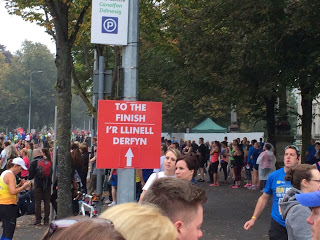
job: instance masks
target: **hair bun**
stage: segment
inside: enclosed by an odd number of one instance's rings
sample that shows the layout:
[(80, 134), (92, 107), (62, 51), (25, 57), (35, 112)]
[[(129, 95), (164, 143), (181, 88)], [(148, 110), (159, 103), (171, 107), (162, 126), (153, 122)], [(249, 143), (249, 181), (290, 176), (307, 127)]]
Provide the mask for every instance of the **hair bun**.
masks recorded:
[(293, 179), (292, 173), (288, 174), (287, 174), (284, 179), (287, 181), (292, 181)]

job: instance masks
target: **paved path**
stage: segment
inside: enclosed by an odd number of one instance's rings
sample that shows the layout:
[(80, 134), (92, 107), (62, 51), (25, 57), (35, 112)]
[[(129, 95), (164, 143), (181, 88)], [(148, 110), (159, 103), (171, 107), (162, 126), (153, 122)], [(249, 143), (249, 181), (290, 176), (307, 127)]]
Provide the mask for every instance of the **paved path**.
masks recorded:
[[(246, 232), (243, 228), (244, 222), (248, 220), (252, 215), (255, 204), (258, 198), (262, 194), (258, 191), (247, 190), (243, 188), (237, 189), (230, 189), (231, 179), (229, 179), (229, 184), (223, 184), (218, 187), (209, 187), (209, 183), (199, 183), (199, 186), (206, 190), (208, 197), (208, 201), (204, 206), (204, 222), (202, 227), (204, 235), (201, 239), (206, 240), (253, 240), (268, 239), (268, 229), (270, 224), (271, 200), (270, 202), (252, 230)], [(17, 228), (13, 239), (22, 240), (33, 240), (40, 239), (47, 227), (42, 226), (33, 226), (34, 216), (23, 216), (19, 218), (18, 217)]]
[(256, 223), (252, 230), (246, 231), (243, 227), (244, 223), (251, 217), (257, 200), (261, 194), (259, 191), (249, 190), (244, 188), (232, 189), (230, 185), (232, 181), (229, 179), (229, 184), (222, 184), (218, 187), (209, 187), (209, 183), (199, 183), (199, 186), (205, 189), (208, 196), (208, 200), (204, 207), (204, 222), (202, 226), (204, 236), (200, 239), (207, 240), (249, 240), (268, 239), (268, 229), (270, 225), (271, 201), (268, 204), (266, 208)]

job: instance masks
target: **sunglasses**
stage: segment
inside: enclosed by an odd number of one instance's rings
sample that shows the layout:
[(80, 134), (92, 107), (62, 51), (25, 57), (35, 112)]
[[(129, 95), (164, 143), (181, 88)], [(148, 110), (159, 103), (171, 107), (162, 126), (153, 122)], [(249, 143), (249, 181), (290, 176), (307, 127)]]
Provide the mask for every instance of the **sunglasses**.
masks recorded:
[[(84, 220), (66, 219), (63, 219), (59, 220), (55, 220), (50, 223), (49, 230), (48, 232), (50, 236), (58, 229), (65, 228), (67, 228), (76, 223), (79, 221), (86, 221)], [(107, 219), (97, 218), (93, 218), (95, 219), (89, 219), (97, 222), (106, 223), (110, 225), (111, 227), (115, 227), (114, 226), (113, 222)]]
[(299, 156), (300, 155), (300, 151), (298, 147), (294, 145), (289, 145), (287, 146), (286, 146), (284, 150), (291, 149), (297, 150), (296, 151)]

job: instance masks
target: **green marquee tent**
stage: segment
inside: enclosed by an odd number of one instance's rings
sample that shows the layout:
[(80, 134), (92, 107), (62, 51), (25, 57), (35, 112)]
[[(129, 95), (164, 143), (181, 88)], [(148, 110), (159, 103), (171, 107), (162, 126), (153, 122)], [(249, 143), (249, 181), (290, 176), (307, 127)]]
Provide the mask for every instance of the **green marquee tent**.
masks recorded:
[(213, 121), (209, 118), (208, 118), (193, 128), (191, 130), (192, 133), (225, 133), (227, 132), (227, 128), (224, 128), (220, 126)]

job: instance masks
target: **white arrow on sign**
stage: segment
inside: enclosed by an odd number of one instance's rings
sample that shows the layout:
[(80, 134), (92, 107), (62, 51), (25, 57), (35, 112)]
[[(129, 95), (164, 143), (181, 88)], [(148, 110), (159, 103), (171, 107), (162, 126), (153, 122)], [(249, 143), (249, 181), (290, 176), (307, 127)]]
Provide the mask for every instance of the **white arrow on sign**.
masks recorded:
[(127, 159), (127, 167), (131, 167), (132, 165), (132, 159), (134, 156), (132, 152), (131, 148), (129, 148), (125, 156)]

